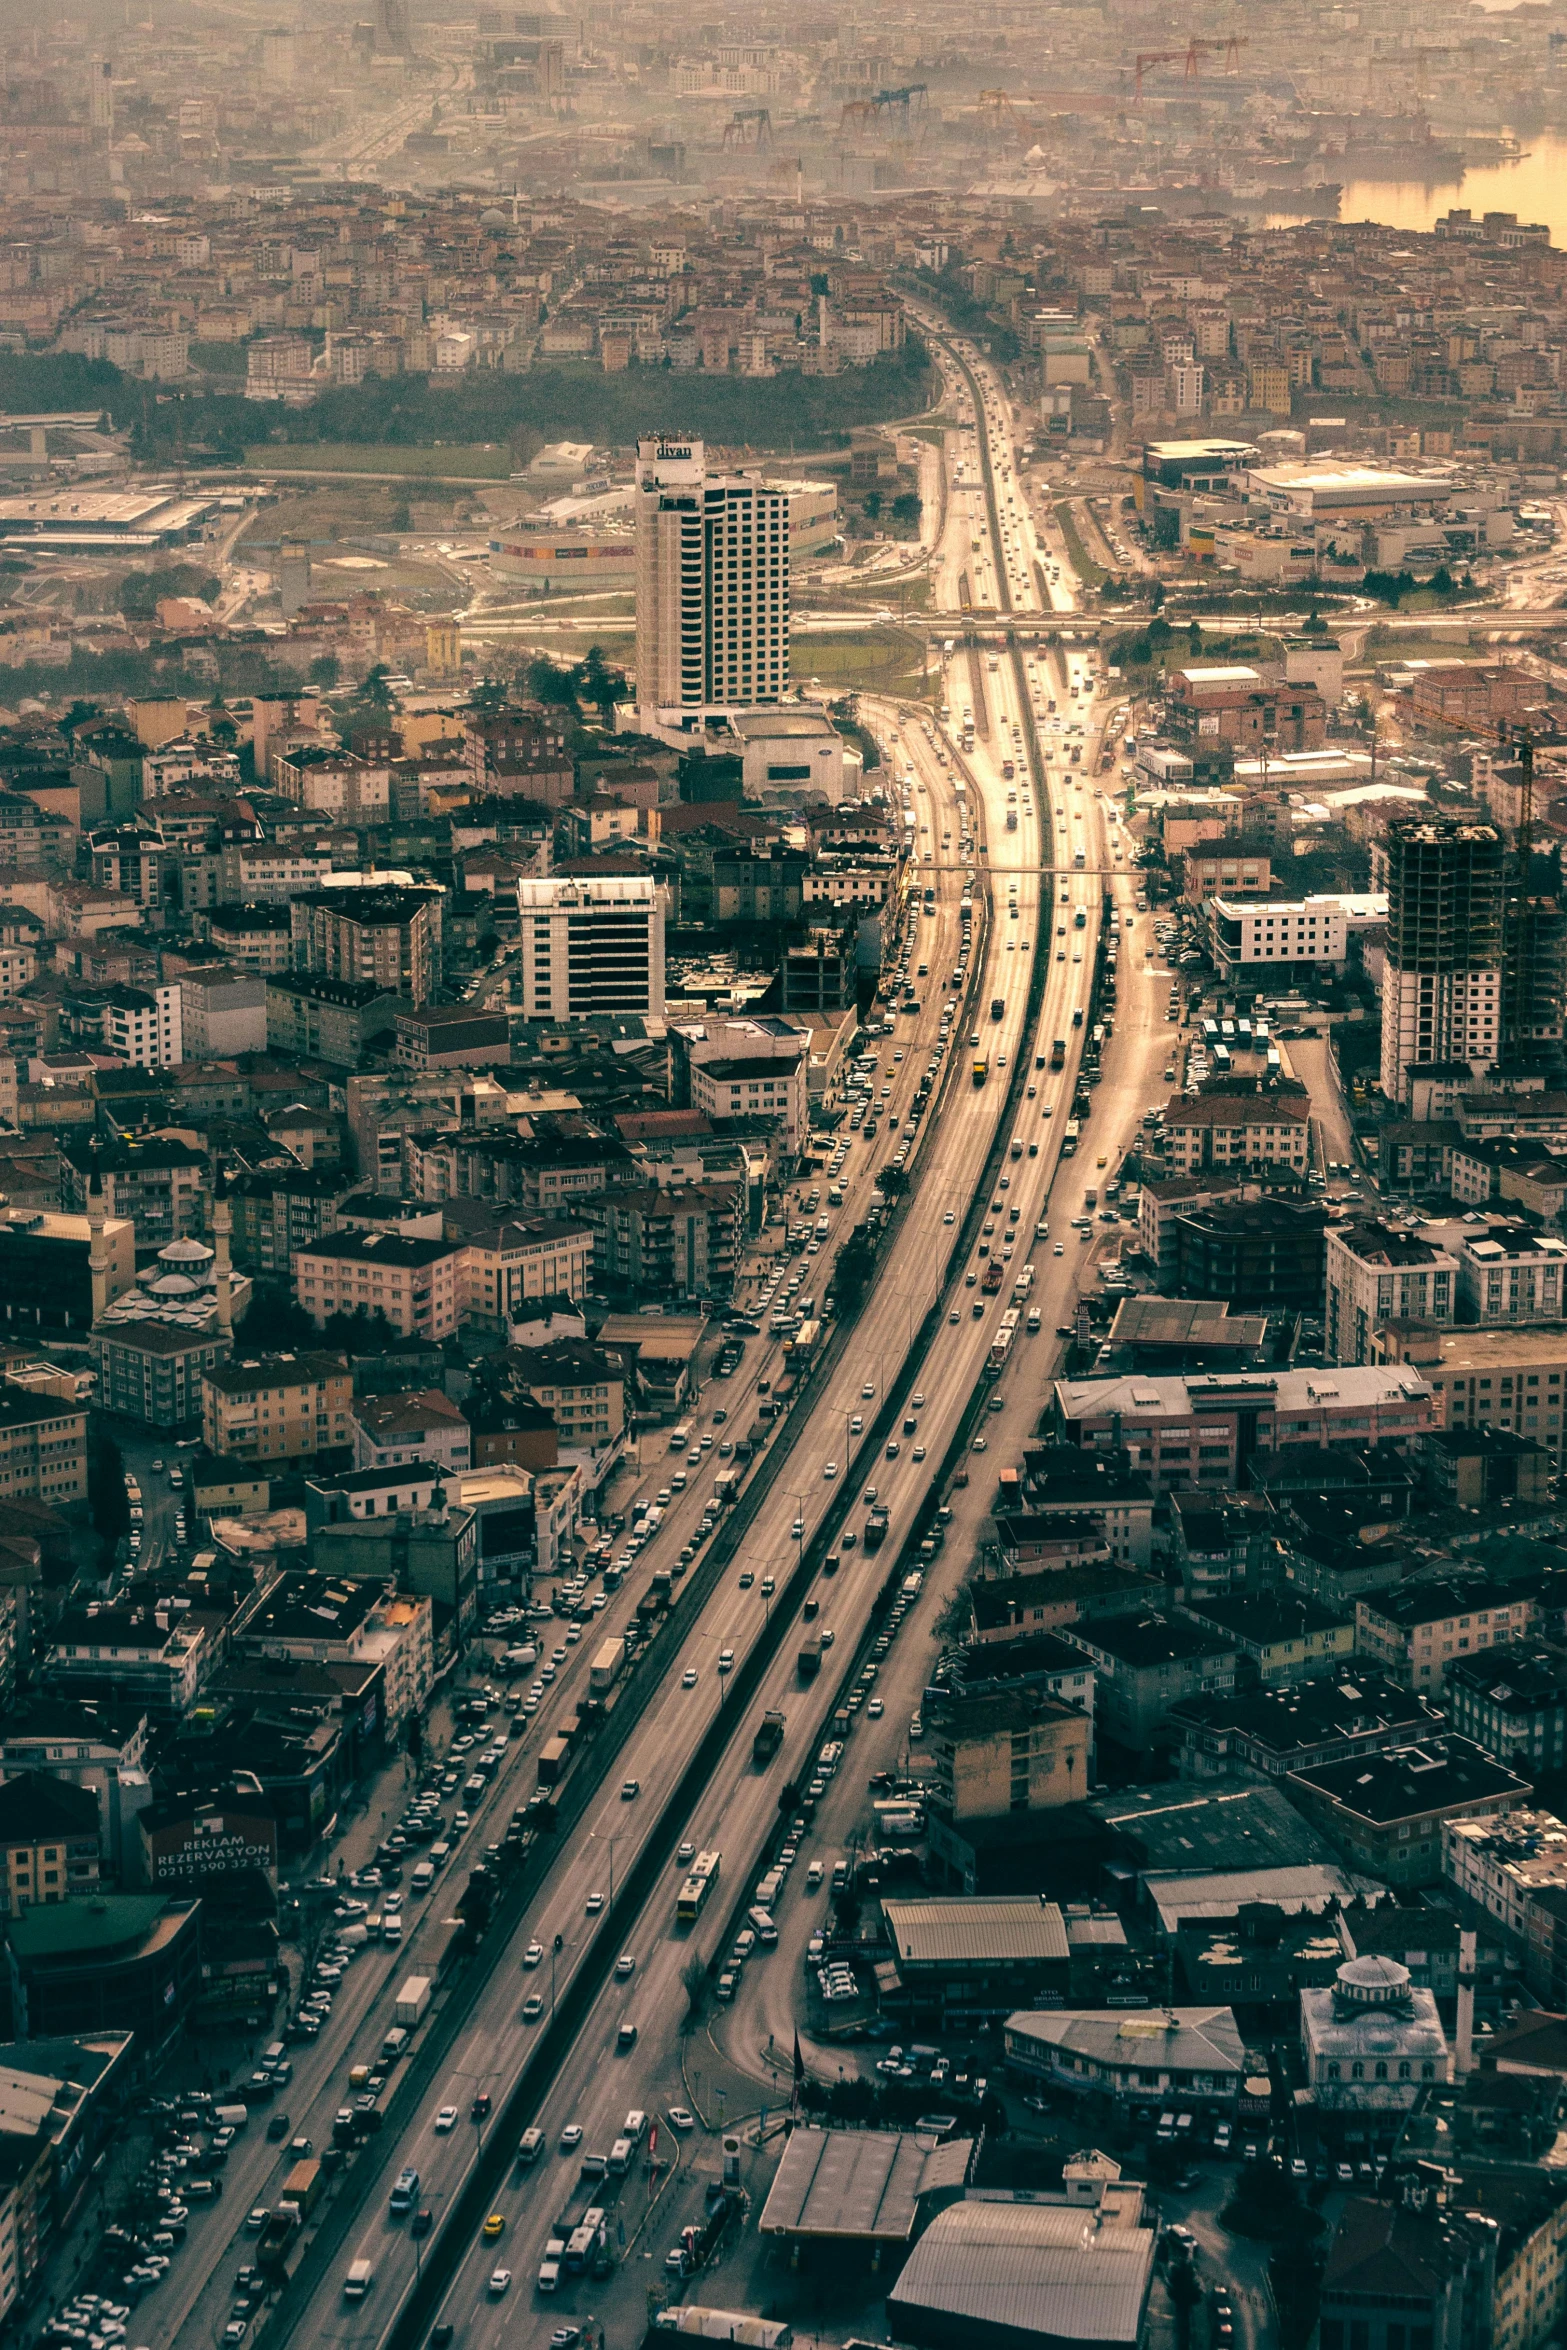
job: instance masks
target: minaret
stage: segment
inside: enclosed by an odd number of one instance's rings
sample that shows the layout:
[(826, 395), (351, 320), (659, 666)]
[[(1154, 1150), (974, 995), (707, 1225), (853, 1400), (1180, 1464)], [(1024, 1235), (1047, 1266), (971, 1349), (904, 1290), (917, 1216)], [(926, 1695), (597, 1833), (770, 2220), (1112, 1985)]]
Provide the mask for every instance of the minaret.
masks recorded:
[(1460, 1931), (1456, 2019), (1455, 2078), (1464, 2079), (1474, 2068), (1473, 2042), (1474, 2034), (1474, 1998), (1477, 1955), (1477, 1932), (1465, 1929)]
[(89, 1231), (89, 1266), (91, 1286), (91, 1319), (95, 1327), (108, 1307), (108, 1261), (105, 1240), (106, 1215), (100, 1174), (95, 1167), (89, 1178), (86, 1208)]
[(213, 1211), (213, 1228), (215, 1260), (217, 1328), (220, 1336), (231, 1340), (232, 1328), (230, 1269), (230, 1242), (232, 1230), (232, 1209), (220, 1176), (214, 1192)]

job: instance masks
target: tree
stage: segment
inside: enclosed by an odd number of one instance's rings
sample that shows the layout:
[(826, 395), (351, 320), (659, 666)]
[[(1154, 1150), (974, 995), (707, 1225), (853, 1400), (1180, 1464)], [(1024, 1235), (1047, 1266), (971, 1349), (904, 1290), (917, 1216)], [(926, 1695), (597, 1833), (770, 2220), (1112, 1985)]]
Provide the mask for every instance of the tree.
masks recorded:
[(504, 681), (486, 676), (475, 685), (470, 696), (471, 705), (476, 712), (485, 716), (494, 716), (507, 706), (509, 693)]
[(360, 700), (376, 709), (389, 710), (392, 705), (392, 695), (388, 680), (391, 674), (387, 664), (378, 662), (368, 671), (360, 689)]
[(74, 700), (60, 722), (61, 732), (70, 737), (84, 727), (97, 723), (103, 716), (101, 706), (95, 702), (78, 699)]
[(1189, 624), (1187, 635), (1188, 639), (1188, 651), (1193, 657), (1201, 653), (1203, 643), (1201, 623), (1194, 617)]
[(918, 527), (922, 512), (922, 500), (916, 492), (903, 492), (894, 497), (891, 507), (891, 516), (897, 522), (907, 526)]
[(882, 494), (877, 488), (867, 491), (862, 501), (863, 510), (867, 518), (874, 522), (880, 518), (883, 504)]
[(540, 655), (529, 662), (524, 673), (527, 691), (537, 701), (548, 706), (575, 710), (578, 702), (575, 671)]
[(320, 689), (328, 690), (336, 686), (340, 678), (340, 665), (336, 656), (330, 652), (318, 656), (311, 662), (308, 674), (310, 683)]
[(707, 1981), (707, 1968), (699, 1955), (693, 1952), (682, 1966), (680, 1978), (687, 2001), (685, 2024), (687, 2028), (695, 2021), (700, 2012), (705, 1994)]
[(392, 507), (388, 518), (390, 529), (397, 531), (407, 531), (412, 529), (411, 508), (406, 500), (396, 502)]
[(624, 696), (628, 687), (623, 672), (611, 669), (600, 646), (593, 645), (577, 669), (574, 680), (580, 700), (596, 708), (607, 722), (616, 700)]
[(358, 1308), (351, 1313), (337, 1313), (326, 1318), (323, 1335), (328, 1348), (341, 1350), (351, 1355), (366, 1355), (384, 1352), (400, 1335), (381, 1311)]
[(93, 1526), (110, 1549), (130, 1528), (129, 1504), (124, 1483), (124, 1463), (119, 1448), (99, 1424), (89, 1419), (90, 1434), (88, 1456), (88, 1507)]

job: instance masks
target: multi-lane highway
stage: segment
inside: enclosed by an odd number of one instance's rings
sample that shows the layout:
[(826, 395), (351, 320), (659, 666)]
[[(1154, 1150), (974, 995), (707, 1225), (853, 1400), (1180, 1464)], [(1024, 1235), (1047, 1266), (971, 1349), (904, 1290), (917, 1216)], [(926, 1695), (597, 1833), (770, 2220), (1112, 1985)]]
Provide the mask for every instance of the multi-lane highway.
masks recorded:
[[(440, 2318), (480, 2350), (514, 2332), (580, 2154), (561, 2133), (581, 2131), (581, 2150), (608, 2152), (630, 2111), (658, 2121), (675, 2173), (659, 2172), (658, 2208), (644, 2158), (616, 2198), (616, 2249), (629, 2275), (660, 2274), (666, 2230), (689, 2215), (679, 2181), (695, 2167), (714, 2168), (703, 2124), (687, 2135), (665, 2119), (671, 2107), (701, 2106), (680, 2059), (692, 1952), (708, 1961), (778, 1817), (778, 1789), (813, 1757), (879, 1589), (930, 1492), (937, 1466), (957, 1441), (1010, 1457), (1035, 1423), (1058, 1341), (1092, 1253), (1069, 1222), (1156, 1084), (1161, 1049), (1159, 984), (1148, 977), (1107, 804), (1098, 797), (1099, 742), (1111, 709), (1092, 651), (959, 642), (959, 622), (944, 673), (949, 717), (869, 702), (866, 718), (913, 823), (913, 940), (907, 958), (920, 1003), (879, 1052), (884, 1118), (905, 1113), (915, 1082), (938, 1057), (939, 1089), (911, 1160), (912, 1188), (846, 1347), (822, 1368), (794, 1410), (790, 1448), (740, 1550), (685, 1626), (678, 1649), (604, 1782), (548, 1871), (419, 2109), (357, 2156), (348, 2192), (363, 2199), (329, 2270), (293, 2291), (270, 2322), (276, 2337), (355, 2346), (384, 2341), (424, 2260), (447, 2279)], [(954, 1516), (945, 1550), (879, 1677), (882, 1712), (862, 1713), (779, 1907), (780, 1947), (754, 1960), (710, 2029), (714, 2044), (740, 2072), (767, 2079), (765, 2056), (801, 2012), (796, 1962), (811, 1919), (804, 1864), (832, 1858), (864, 1811), (866, 1768), (891, 1764), (907, 1747), (933, 1623), (971, 1554), (991, 1488), (982, 1474), (948, 1490)], [(1054, 599), (1019, 485), (1011, 413), (998, 379), (971, 350), (941, 346), (957, 417), (946, 459), (964, 492), (951, 497), (938, 583), (961, 575), (974, 605), (1041, 615)], [(827, 1670), (802, 1684), (794, 1662), (799, 1640), (791, 1624), (678, 1831), (724, 1856), (723, 1892), (688, 1934), (674, 1920), (678, 1871), (664, 1868), (651, 1897), (628, 1905), (623, 1891), (671, 1789), (768, 1624), (777, 1585), (823, 1528), (862, 1533), (873, 1486), (891, 1524), (880, 1556), (835, 1537), (838, 1572), (817, 1574), (812, 1629), (833, 1635)], [(605, 1978), (532, 2118), (545, 2131), (546, 2152), (492, 2197), (499, 2232), (453, 2243), (446, 2222), (481, 2154), (475, 2094), (501, 2106), (542, 2026), (524, 2015), (529, 1993), (560, 1994), (588, 1958)], [(353, 2061), (371, 2059), (390, 2020), (390, 1993), (437, 1938), (439, 1923), (416, 1925), (397, 1954), (361, 1958), (339, 1998), (351, 2030), (304, 2053), (287, 2096), (294, 2127), (325, 2143)], [(1127, 928), (1118, 1028), (1083, 1151), (1057, 1166), (1086, 1024), (1107, 891)], [(539, 1741), (580, 1693), (584, 1657), (645, 1589), (642, 1560), (579, 1644), (469, 1834), (482, 1843), (528, 1785)], [(972, 1424), (1013, 1280), (1032, 1264), (1043, 1328), (1019, 1338), (992, 1392), (1002, 1408)], [(244, 2237), (186, 2310), (146, 2306), (138, 2324), (214, 2340)], [(874, 1171), (907, 1135), (848, 1133), (846, 1228), (860, 1214)], [(692, 1538), (718, 1443), (672, 1499), (652, 1565)], [(704, 1395), (699, 1427), (724, 1406), (731, 1432), (749, 1424), (758, 1380), (771, 1375), (756, 1358)], [(422, 2246), (387, 2212), (390, 2181), (406, 2163), (435, 2219)], [(198, 2224), (233, 2232), (250, 2197), (266, 2200), (253, 2143), (224, 2218)], [(750, 1758), (755, 1721), (768, 1706), (787, 1719), (782, 1754), (759, 1769)], [(570, 2319), (626, 2281), (588, 2282), (538, 2305)], [(971, 887), (976, 906), (972, 968), (963, 959), (958, 906)], [(342, 2294), (348, 2264), (367, 2260), (376, 2283), (362, 2301)], [(886, 1394), (901, 1375), (901, 1412), (872, 1438)], [(980, 1284), (991, 1250), (1004, 1258), (1002, 1290)], [(652, 2244), (661, 2264), (629, 2272)], [(1049, 1068), (1054, 1039), (1066, 1046), (1060, 1071)]]

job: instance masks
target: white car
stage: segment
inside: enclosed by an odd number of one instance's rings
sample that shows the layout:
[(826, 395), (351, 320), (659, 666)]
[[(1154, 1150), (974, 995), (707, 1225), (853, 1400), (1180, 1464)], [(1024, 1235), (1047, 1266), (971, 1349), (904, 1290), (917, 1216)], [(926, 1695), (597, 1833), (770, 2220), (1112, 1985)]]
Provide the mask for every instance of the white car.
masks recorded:
[(512, 2273), (508, 2268), (500, 2267), (491, 2272), (488, 2284), (488, 2289), (490, 2296), (497, 2299), (505, 2295), (509, 2289), (512, 2279)]
[(668, 2118), (672, 2125), (682, 2134), (690, 2131), (695, 2125), (694, 2116), (682, 2106), (676, 2106), (668, 2109)]
[(537, 1967), (545, 1954), (543, 1945), (534, 1940), (525, 1949), (522, 1962), (523, 1968), (529, 1970)]
[(443, 2134), (450, 2132), (459, 2119), (459, 2112), (457, 2107), (449, 2105), (440, 2109), (436, 2117), (434, 2127), (437, 2132)]
[(823, 1468), (823, 1475), (824, 1481), (830, 1481), (836, 1478), (838, 1474), (838, 1464), (834, 1461), (828, 1461)]

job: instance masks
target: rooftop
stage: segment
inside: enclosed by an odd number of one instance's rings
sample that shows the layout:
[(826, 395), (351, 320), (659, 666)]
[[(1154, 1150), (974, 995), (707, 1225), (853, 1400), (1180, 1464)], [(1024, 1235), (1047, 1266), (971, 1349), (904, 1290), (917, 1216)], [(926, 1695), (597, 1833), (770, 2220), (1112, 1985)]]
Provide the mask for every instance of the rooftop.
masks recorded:
[(987, 2198), (962, 2201), (939, 2213), (922, 2236), (887, 2299), (889, 2332), (907, 2337), (911, 2321), (899, 2322), (899, 2311), (936, 2311), (952, 2321), (1003, 2329), (1005, 2340), (1133, 2346), (1140, 2340), (1153, 2268), (1156, 2236), (1147, 2226), (1103, 2226), (1098, 2211), (1078, 2204), (1047, 2205)]
[(930, 2140), (902, 2132), (852, 2132), (802, 2126), (788, 2140), (760, 2219), (760, 2232), (852, 2241), (906, 2244), (915, 2230), (921, 2196), (938, 2187), (962, 2187), (973, 2150), (972, 2141), (955, 2141), (933, 2150)]
[(1380, 1827), (1435, 1813), (1459, 1811), (1479, 1803), (1523, 1803), (1532, 1787), (1466, 1739), (1450, 1736), (1376, 1755), (1351, 1757), (1292, 1774), (1290, 1784), (1330, 1802), (1346, 1814)]
[(1038, 1899), (999, 1897), (883, 1901), (882, 1909), (898, 1959), (916, 1966), (957, 1963), (1008, 1964), (1065, 1960), (1069, 1948), (1062, 1913), (1056, 1903)]

